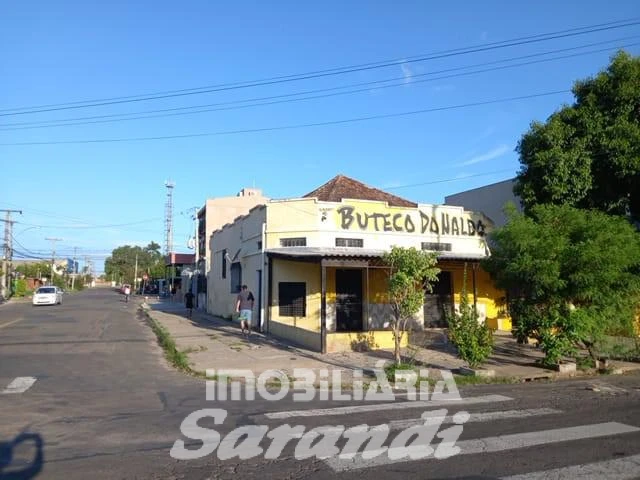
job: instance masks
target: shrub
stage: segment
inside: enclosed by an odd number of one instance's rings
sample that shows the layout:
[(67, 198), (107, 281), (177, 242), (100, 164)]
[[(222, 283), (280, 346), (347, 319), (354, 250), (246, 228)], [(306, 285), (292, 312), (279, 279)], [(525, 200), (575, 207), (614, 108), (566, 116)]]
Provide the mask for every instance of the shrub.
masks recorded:
[(452, 315), (448, 315), (449, 331), (450, 338), (452, 342), (456, 347), (459, 355), (471, 368), (475, 368), (485, 362), (491, 354), (493, 350), (493, 337), (492, 332), (485, 322), (479, 322), (479, 316), (475, 307), (469, 304), (468, 300), (466, 287), (467, 279), (467, 270), (465, 265), (459, 312)]

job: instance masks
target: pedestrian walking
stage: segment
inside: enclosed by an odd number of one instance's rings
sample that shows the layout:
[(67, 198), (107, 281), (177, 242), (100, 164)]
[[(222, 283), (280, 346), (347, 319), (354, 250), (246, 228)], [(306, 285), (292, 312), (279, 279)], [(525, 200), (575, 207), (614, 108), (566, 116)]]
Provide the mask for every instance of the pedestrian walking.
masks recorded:
[(237, 297), (236, 307), (236, 311), (239, 312), (239, 318), (241, 322), (242, 334), (244, 335), (246, 329), (246, 334), (248, 337), (251, 333), (252, 315), (254, 304), (254, 294), (248, 289), (247, 285), (242, 285), (241, 290)]
[(186, 308), (188, 309), (189, 317), (190, 318), (192, 317), (192, 313), (194, 300), (194, 295), (192, 291), (193, 290), (189, 290), (187, 294), (185, 294), (185, 300)]

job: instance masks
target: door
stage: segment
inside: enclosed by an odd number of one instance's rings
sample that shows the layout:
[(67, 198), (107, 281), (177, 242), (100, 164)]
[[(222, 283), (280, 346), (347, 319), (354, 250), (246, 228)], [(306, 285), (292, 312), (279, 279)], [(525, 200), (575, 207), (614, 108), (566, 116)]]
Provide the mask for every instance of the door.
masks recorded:
[(363, 317), (363, 306), (362, 302), (363, 292), (362, 269), (336, 269), (336, 331), (362, 331)]
[(438, 328), (447, 328), (447, 322), (445, 312), (453, 314), (453, 285), (451, 272), (445, 271), (441, 271), (438, 276), (439, 280), (432, 285), (433, 291), (425, 294), (424, 317), (425, 327)]
[(260, 329), (262, 329), (262, 320), (261, 316), (262, 308), (262, 270), (257, 270), (257, 280), (256, 284), (258, 285), (257, 294), (257, 306), (258, 324)]

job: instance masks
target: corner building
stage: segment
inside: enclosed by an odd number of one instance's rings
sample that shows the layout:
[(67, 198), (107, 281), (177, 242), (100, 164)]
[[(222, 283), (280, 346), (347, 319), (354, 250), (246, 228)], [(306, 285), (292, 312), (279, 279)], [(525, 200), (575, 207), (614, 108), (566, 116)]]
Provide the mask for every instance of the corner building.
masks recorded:
[(495, 329), (511, 330), (509, 318), (503, 314), (504, 293), (494, 287), (488, 274), (480, 268), (479, 261), (489, 255), (485, 236), (493, 226), (491, 220), (481, 213), (466, 211), (461, 207), (417, 204), (340, 175), (301, 198), (268, 201), (213, 232), (210, 238), (211, 268), (208, 277), (208, 290), (212, 296), (209, 313), (232, 319), (236, 297), (242, 284), (247, 284), (257, 298), (253, 324), (273, 335), (315, 351), (332, 352), (356, 349), (365, 345), (369, 348), (393, 348), (393, 335), (390, 325), (392, 314), (387, 295), (388, 269), (382, 264), (381, 256), (393, 246), (410, 247), (437, 252), (441, 273), (432, 293), (425, 292), (424, 306), (413, 318), (411, 328), (419, 330), (446, 327), (445, 311), (453, 311), (459, 304), (466, 264), (468, 299), (476, 304), (482, 322)]

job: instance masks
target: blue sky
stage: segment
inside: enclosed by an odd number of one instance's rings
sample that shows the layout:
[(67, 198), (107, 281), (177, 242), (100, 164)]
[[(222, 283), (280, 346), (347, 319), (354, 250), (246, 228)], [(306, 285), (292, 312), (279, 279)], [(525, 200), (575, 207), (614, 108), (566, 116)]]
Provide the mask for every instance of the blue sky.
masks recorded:
[[(72, 1), (28, 1), (4, 3), (0, 17), (0, 114), (1, 207), (22, 209), (14, 228), (15, 248), (45, 255), (52, 248), (46, 237), (62, 238), (55, 249), (66, 257), (77, 247), (79, 257), (90, 256), (101, 271), (103, 257), (119, 244), (163, 243), (164, 180), (174, 180), (175, 244), (183, 252), (194, 223), (183, 212), (210, 197), (234, 195), (245, 186), (256, 186), (271, 198), (300, 197), (340, 173), (421, 203), (442, 203), (445, 195), (513, 177), (519, 166), (514, 147), (532, 120), (542, 120), (573, 97), (570, 93), (399, 117), (306, 128), (164, 140), (77, 144), (5, 145), (11, 143), (140, 138), (252, 129), (323, 122), (458, 105), (569, 89), (574, 81), (599, 72), (619, 45), (638, 55), (640, 25), (523, 45), (314, 79), (155, 100), (30, 114), (5, 115), (9, 109), (136, 95), (260, 79), (427, 54), (640, 16), (636, 0), (609, 3), (592, 1), (485, 2), (369, 1), (281, 2), (137, 1), (91, 2)], [(7, 124), (40, 122), (223, 103), (378, 81), (397, 77), (395, 88), (359, 87), (363, 92), (295, 102), (157, 118), (26, 129)], [(557, 56), (606, 49), (610, 50), (520, 67), (439, 79), (435, 72), (573, 47), (585, 47)]]

